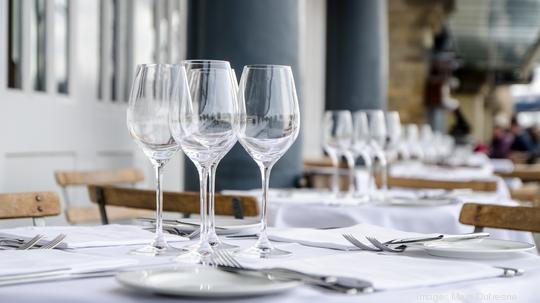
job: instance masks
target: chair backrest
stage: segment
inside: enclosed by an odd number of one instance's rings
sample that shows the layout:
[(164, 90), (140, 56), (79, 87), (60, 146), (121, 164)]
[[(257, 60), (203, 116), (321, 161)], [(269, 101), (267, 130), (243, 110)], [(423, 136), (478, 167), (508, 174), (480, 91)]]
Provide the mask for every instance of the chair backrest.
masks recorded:
[[(388, 186), (393, 187), (416, 188), (422, 188), (445, 189), (449, 190), (456, 189), (470, 189), (474, 191), (483, 191), (492, 192), (497, 191), (497, 181), (493, 180), (482, 180), (460, 181), (453, 181), (435, 180), (415, 178), (397, 177), (388, 177)], [(381, 177), (377, 175), (376, 180), (377, 185), (381, 187)]]
[(465, 203), (462, 207), (459, 220), (463, 224), (475, 226), (475, 231), (481, 231), (484, 227), (536, 232), (540, 232), (540, 207), (512, 206), (507, 206), (487, 204), (469, 203)]
[[(155, 191), (129, 188), (121, 188), (109, 186), (92, 185), (88, 187), (91, 202), (99, 204), (102, 217), (102, 223), (107, 224), (108, 220), (105, 206), (121, 206), (131, 208), (155, 210)], [(245, 196), (227, 195), (215, 194), (215, 211), (216, 215), (222, 215), (233, 216), (237, 218), (242, 218), (245, 216), (256, 216), (259, 214), (257, 200), (254, 196)], [(199, 213), (200, 208), (199, 193), (193, 192), (164, 192), (163, 207), (164, 211), (178, 212), (186, 214)]]
[(130, 168), (125, 169), (109, 170), (81, 171), (55, 171), (55, 177), (57, 184), (63, 187), (86, 185), (103, 185), (126, 184), (131, 184), (143, 181), (145, 176), (141, 170)]
[[(62, 193), (65, 203), (65, 216), (69, 223), (79, 223), (100, 221), (102, 216), (97, 208), (89, 207), (78, 207), (73, 205), (66, 189), (70, 187), (81, 186), (86, 186), (94, 184), (99, 185), (105, 185), (134, 184), (144, 180), (144, 173), (140, 170), (132, 168), (123, 168), (125, 169), (107, 170), (79, 171), (57, 171), (54, 173), (57, 184), (62, 187)], [(128, 210), (117, 208), (109, 210), (109, 217), (116, 220), (123, 220), (133, 218), (140, 216), (141, 211)]]
[[(26, 193), (12, 193), (0, 194), (0, 219), (31, 218), (39, 218), (47, 216), (55, 216), (60, 214), (60, 204), (58, 195), (53, 192), (30, 192)], [(38, 222), (34, 221), (34, 225)]]

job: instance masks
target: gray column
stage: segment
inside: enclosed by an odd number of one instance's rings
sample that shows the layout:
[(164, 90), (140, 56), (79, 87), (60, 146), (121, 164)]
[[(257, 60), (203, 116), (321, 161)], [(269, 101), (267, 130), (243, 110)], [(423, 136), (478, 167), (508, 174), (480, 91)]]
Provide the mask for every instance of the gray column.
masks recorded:
[(385, 0), (327, 0), (327, 51), (326, 74), (326, 109), (346, 109), (354, 111), (361, 109), (386, 109), (387, 100), (388, 54), (387, 6)]
[[(188, 59), (218, 59), (230, 61), (239, 79), (244, 65), (257, 63), (288, 65), (292, 66), (298, 93), (300, 93), (299, 52), (299, 0), (193, 0), (189, 2), (188, 41)], [(221, 162), (218, 168), (216, 186), (217, 190), (226, 189), (247, 189), (261, 187), (259, 170), (255, 163), (238, 143)], [(301, 146), (301, 136), (273, 168), (270, 182), (272, 187), (288, 187), (293, 186), (302, 169)], [(199, 185), (196, 171), (190, 160), (186, 158), (185, 173), (185, 190), (197, 190)]]

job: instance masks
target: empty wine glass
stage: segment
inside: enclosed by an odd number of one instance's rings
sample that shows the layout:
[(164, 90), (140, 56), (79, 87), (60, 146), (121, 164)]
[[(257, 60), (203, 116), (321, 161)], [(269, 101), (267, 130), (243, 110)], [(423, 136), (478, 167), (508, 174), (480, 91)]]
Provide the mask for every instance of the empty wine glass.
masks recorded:
[[(190, 96), (189, 102), (185, 102), (181, 104), (173, 104), (172, 112), (171, 127), (174, 138), (179, 142), (184, 152), (195, 165), (199, 173), (200, 189), (200, 241), (193, 250), (198, 255), (204, 257), (209, 256), (212, 252), (212, 246), (223, 245), (216, 236), (213, 244), (208, 241), (208, 220), (207, 195), (209, 172), (214, 173), (219, 162), (236, 142), (237, 137), (239, 114), (236, 93), (236, 86), (233, 82), (231, 70), (229, 63), (225, 61), (207, 60), (194, 60), (181, 63), (186, 70)], [(210, 178), (210, 197), (214, 195), (213, 174)]]
[[(323, 119), (323, 147), (331, 160), (334, 168), (334, 173), (332, 177), (331, 186), (332, 193), (336, 198), (339, 194), (339, 182), (340, 160), (342, 156), (349, 157), (347, 160), (349, 167), (351, 161), (350, 154), (346, 152), (350, 149), (352, 143), (353, 129), (351, 113), (347, 110), (329, 110), (325, 112)], [(352, 165), (354, 166), (354, 160)]]
[(388, 185), (387, 184), (387, 161), (386, 156), (384, 152), (384, 147), (386, 142), (387, 134), (386, 123), (384, 113), (382, 110), (366, 110), (366, 114), (368, 121), (368, 126), (370, 137), (370, 147), (373, 155), (378, 161), (380, 167), (381, 179), (381, 188), (383, 197), (381, 198), (385, 199)]
[(401, 125), (399, 113), (396, 111), (390, 111), (385, 114), (386, 119), (387, 131), (388, 138), (385, 149), (387, 152), (387, 157), (390, 162), (397, 160), (401, 136)]
[[(372, 161), (370, 153), (370, 149), (369, 145), (370, 139), (367, 116), (365, 112), (358, 111), (353, 114), (353, 133), (352, 148), (355, 158), (359, 156), (363, 159), (364, 164), (368, 176), (367, 183), (367, 195), (368, 201), (372, 194), (372, 186), (373, 182), (372, 171)], [(357, 188), (357, 196), (361, 197), (360, 188)]]
[(240, 143), (260, 168), (262, 184), (262, 194), (261, 227), (258, 242), (244, 254), (263, 258), (290, 255), (290, 252), (275, 248), (268, 239), (267, 232), (267, 210), (269, 183), (271, 170), (273, 166), (291, 146), (298, 136), (300, 125), (300, 114), (293, 74), (290, 66), (268, 65), (249, 65), (244, 68), (241, 78), (239, 92), (240, 108), (242, 112), (239, 136)]
[(169, 107), (172, 102), (184, 102), (184, 95), (182, 91), (186, 89), (185, 70), (180, 66), (161, 64), (144, 64), (138, 66), (132, 86), (127, 113), (127, 124), (129, 132), (135, 141), (150, 160), (156, 171), (156, 224), (155, 238), (150, 245), (134, 251), (133, 253), (155, 256), (179, 254), (180, 250), (170, 247), (163, 237), (162, 222), (162, 169), (169, 160), (179, 149), (179, 145), (172, 135), (169, 128)]
[(422, 160), (424, 156), (420, 141), (419, 140), (419, 135), (418, 126), (415, 124), (407, 124), (403, 127), (405, 127), (405, 133), (407, 146), (409, 154), (412, 159), (421, 160)]

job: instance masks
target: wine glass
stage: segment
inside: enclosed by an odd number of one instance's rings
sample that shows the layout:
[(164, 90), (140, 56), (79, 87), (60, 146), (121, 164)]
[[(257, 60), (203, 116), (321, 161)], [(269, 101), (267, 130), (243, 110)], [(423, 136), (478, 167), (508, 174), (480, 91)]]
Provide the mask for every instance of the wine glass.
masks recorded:
[[(368, 121), (366, 113), (362, 111), (358, 111), (353, 114), (353, 131), (352, 150), (355, 157), (359, 156), (363, 159), (366, 170), (368, 175), (367, 186), (367, 195), (368, 201), (372, 194), (372, 186), (373, 182), (372, 173), (372, 161), (370, 153), (370, 138), (368, 125)], [(356, 194), (360, 196), (359, 187)]]
[(396, 111), (388, 111), (385, 116), (386, 120), (388, 138), (385, 150), (387, 151), (387, 155), (389, 162), (394, 161), (392, 160), (397, 160), (398, 156), (401, 136), (401, 125), (399, 113)]
[(138, 66), (132, 86), (127, 113), (127, 124), (129, 132), (134, 140), (150, 160), (155, 169), (156, 177), (156, 223), (155, 238), (151, 244), (135, 251), (133, 253), (153, 256), (172, 255), (178, 254), (180, 250), (170, 247), (163, 237), (162, 222), (162, 169), (169, 160), (179, 149), (179, 145), (172, 135), (169, 128), (169, 105), (173, 102), (184, 102), (182, 90), (186, 89), (185, 70), (179, 66), (163, 64), (143, 64)]
[(386, 156), (384, 152), (384, 147), (386, 143), (387, 133), (386, 123), (384, 113), (382, 110), (365, 110), (368, 122), (368, 126), (370, 137), (370, 147), (373, 155), (378, 161), (380, 167), (381, 177), (381, 188), (383, 197), (381, 198), (385, 199), (388, 185), (387, 184), (387, 160)]
[(406, 140), (409, 154), (412, 159), (420, 160), (421, 161), (422, 160), (424, 156), (423, 151), (421, 147), (421, 143), (419, 141), (419, 135), (418, 126), (415, 124), (406, 124), (405, 127)]
[[(198, 171), (200, 184), (200, 241), (192, 250), (195, 254), (204, 258), (211, 255), (213, 251), (212, 246), (220, 246), (218, 237), (212, 245), (208, 240), (208, 211), (207, 196), (209, 172), (214, 173), (219, 162), (232, 147), (237, 139), (236, 135), (238, 128), (239, 112), (235, 86), (233, 82), (231, 70), (229, 63), (225, 61), (209, 60), (194, 60), (181, 62), (186, 69), (189, 91), (191, 97), (188, 102), (173, 104), (171, 123), (172, 134), (179, 143), (185, 153), (195, 165)], [(210, 176), (210, 197), (214, 195), (213, 176)]]
[[(345, 151), (349, 150), (352, 143), (353, 130), (351, 113), (347, 110), (329, 110), (325, 112), (323, 119), (323, 147), (330, 158), (334, 169), (334, 173), (332, 177), (331, 187), (332, 193), (336, 198), (339, 194), (339, 170), (340, 160), (342, 156), (348, 157), (347, 161), (349, 168), (351, 163), (350, 154)], [(354, 170), (354, 159), (352, 163)]]
[(240, 108), (242, 112), (239, 135), (239, 142), (258, 165), (261, 173), (262, 191), (261, 227), (258, 240), (254, 246), (244, 253), (247, 255), (265, 258), (287, 255), (291, 253), (275, 248), (270, 242), (267, 235), (267, 208), (270, 173), (273, 166), (291, 146), (298, 136), (300, 125), (300, 114), (293, 74), (290, 66), (270, 65), (249, 65), (244, 67), (240, 82), (239, 95)]

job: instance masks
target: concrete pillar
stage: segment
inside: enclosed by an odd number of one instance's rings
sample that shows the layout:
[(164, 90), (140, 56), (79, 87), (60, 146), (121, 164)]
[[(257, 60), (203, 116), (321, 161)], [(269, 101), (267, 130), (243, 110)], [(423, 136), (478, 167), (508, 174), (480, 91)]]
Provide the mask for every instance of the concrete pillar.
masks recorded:
[[(188, 28), (188, 59), (218, 59), (230, 61), (239, 79), (244, 65), (251, 64), (279, 64), (292, 66), (298, 93), (300, 93), (299, 52), (299, 0), (190, 0), (189, 5)], [(251, 158), (238, 143), (220, 163), (217, 173), (216, 189), (247, 189), (261, 187), (259, 169)], [(272, 187), (292, 187), (302, 171), (301, 144), (302, 138), (299, 136), (296, 142), (273, 168), (270, 182)], [(198, 180), (196, 171), (191, 161), (185, 160), (185, 190), (198, 190)]]
[(388, 66), (388, 53), (387, 4), (385, 0), (327, 0), (327, 18), (326, 109), (346, 109), (354, 111), (361, 109), (386, 109), (387, 101)]

